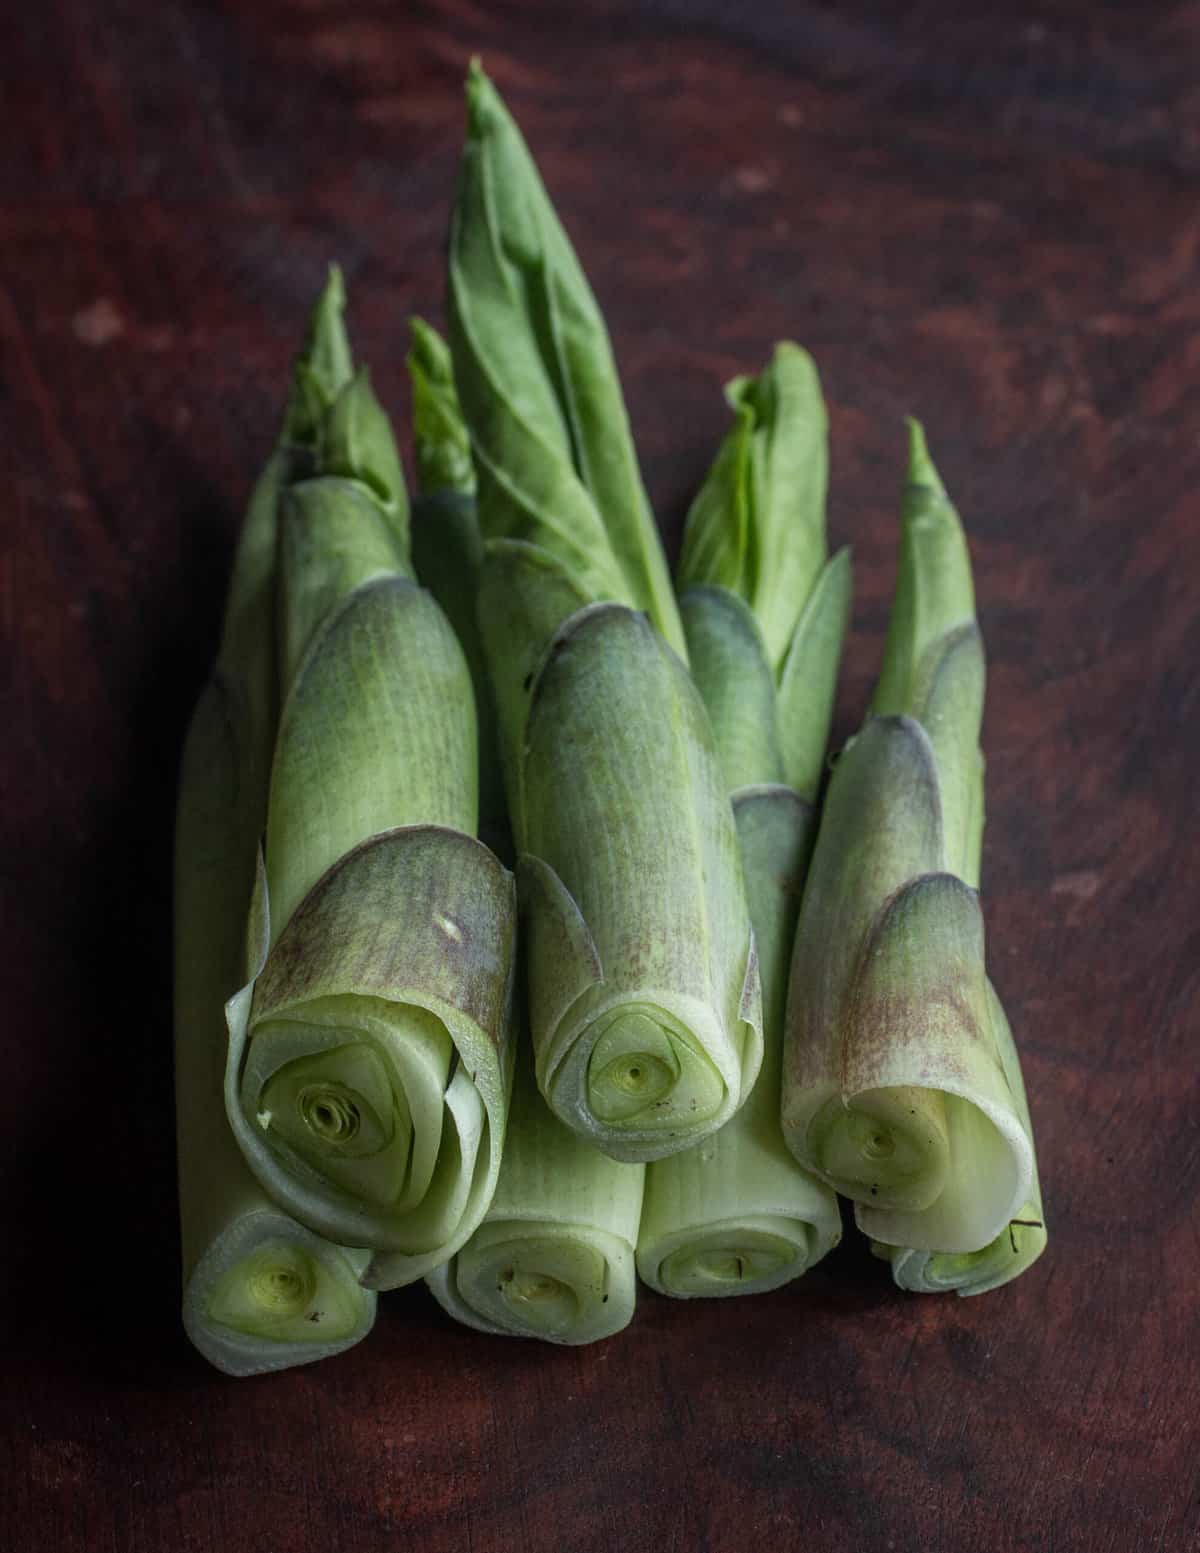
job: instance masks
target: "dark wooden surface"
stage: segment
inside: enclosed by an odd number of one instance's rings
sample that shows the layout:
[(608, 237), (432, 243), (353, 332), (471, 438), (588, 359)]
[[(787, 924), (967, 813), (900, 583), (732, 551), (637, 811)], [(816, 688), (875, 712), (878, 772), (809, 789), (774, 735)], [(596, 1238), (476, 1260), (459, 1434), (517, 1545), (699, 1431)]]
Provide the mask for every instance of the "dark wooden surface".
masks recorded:
[[(599, 0), (563, 5), (310, 0), (43, 4), (5, 7), (0, 206), (0, 826), (0, 1102), (4, 1286), (0, 1546), (58, 1553), (168, 1550), (722, 1553), (736, 1548), (1124, 1553), (1195, 1548), (1200, 1517), (1200, 1097), (1197, 1080), (1200, 589), (1200, 5), (858, 5)], [(185, 719), (210, 658), (238, 511), (270, 438), (297, 326), (330, 258), (347, 270), (354, 338), (389, 406), (403, 415), (406, 315), (441, 316), (442, 248), (462, 118), (460, 76), (478, 49), (521, 120), (608, 313), (650, 488), (670, 542), (726, 418), (717, 385), (789, 334), (816, 353), (833, 413), (832, 537), (855, 545), (858, 591), (838, 727), (857, 721), (877, 662), (893, 571), (904, 412), (918, 412), (970, 529), (990, 665), (985, 892), (992, 964), (1025, 1058), (1053, 1236), (1050, 1253), (1021, 1284), (976, 1301), (906, 1297), (852, 1244), (804, 1286), (746, 1303), (673, 1304), (646, 1294), (630, 1332), (591, 1351), (562, 1352), (455, 1330), (419, 1288), (385, 1298), (374, 1337), (341, 1360), (263, 1381), (226, 1382), (188, 1348), (178, 1327), (169, 1030), (169, 859), (176, 762)]]

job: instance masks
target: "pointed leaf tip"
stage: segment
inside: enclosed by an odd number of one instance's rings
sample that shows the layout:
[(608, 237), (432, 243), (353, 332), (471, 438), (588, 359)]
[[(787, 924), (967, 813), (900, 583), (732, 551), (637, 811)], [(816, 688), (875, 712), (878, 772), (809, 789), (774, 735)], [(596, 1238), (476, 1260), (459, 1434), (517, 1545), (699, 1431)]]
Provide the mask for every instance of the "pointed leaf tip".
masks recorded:
[(494, 85), (484, 70), (479, 56), (474, 56), (470, 62), (465, 85), (468, 114), (468, 133), (470, 137), (479, 138), (491, 128), (499, 114), (504, 112), (502, 100)]
[(340, 266), (335, 262), (331, 261), (328, 267), (326, 285), (322, 295), (322, 302), (340, 309), (344, 309), (346, 298), (344, 279)]
[(345, 305), (345, 289), (340, 268), (330, 263), (325, 283), (309, 314), (303, 348), (293, 362), (282, 436), (285, 443), (313, 449), (317, 441), (320, 422), (353, 374), (352, 354), (342, 315)]
[(340, 267), (330, 263), (326, 281), (311, 312), (305, 354), (317, 369), (323, 365), (327, 357), (331, 363), (344, 359), (348, 377), (350, 354), (342, 317), (346, 304), (346, 290)]
[(907, 479), (908, 485), (926, 487), (944, 498), (946, 493), (940, 477), (929, 453), (923, 426), (916, 418), (910, 416), (905, 418), (909, 436), (909, 457)]

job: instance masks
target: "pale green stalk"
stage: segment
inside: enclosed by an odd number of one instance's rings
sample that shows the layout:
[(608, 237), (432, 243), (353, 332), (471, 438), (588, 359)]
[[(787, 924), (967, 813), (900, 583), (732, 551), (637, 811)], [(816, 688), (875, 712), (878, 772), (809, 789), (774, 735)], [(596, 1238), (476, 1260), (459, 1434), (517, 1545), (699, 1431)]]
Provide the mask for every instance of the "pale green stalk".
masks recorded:
[[(223, 1105), (224, 1001), (245, 978), (245, 910), (254, 878), (254, 859), (263, 822), (276, 703), (273, 616), (277, 508), (284, 475), (303, 445), (303, 426), (289, 416), (290, 440), (272, 455), (252, 497), (238, 549), (217, 664), (193, 716), (183, 756), (176, 837), (175, 898), (175, 1078), (185, 1328), (196, 1347), (219, 1368), (233, 1376), (261, 1373), (319, 1359), (350, 1347), (370, 1330), (376, 1297), (359, 1285), (370, 1253), (342, 1250), (301, 1227), (267, 1197), (247, 1167), (228, 1128)], [(331, 382), (324, 363), (305, 353), (297, 370), (316, 391)]]
[(995, 1240), (1029, 1201), (1034, 1171), (1031, 1137), (1002, 1055), (1002, 1036), (985, 970), (983, 924), (977, 894), (983, 775), (978, 740), (983, 705), (984, 667), (965, 538), (913, 422), (899, 576), (873, 714), (835, 764), (807, 885), (792, 964), (783, 1099), (784, 1134), (797, 1158), (855, 1201), (859, 1226), (875, 1241), (922, 1251), (973, 1253)]
[(743, 1102), (761, 1061), (758, 978), (733, 823), (706, 714), (683, 665), (684, 640), (656, 530), (642, 489), (605, 326), (514, 122), (477, 66), (468, 81), (469, 126), (450, 241), (449, 300), (454, 375), (472, 442), (485, 547), (478, 614), (496, 700), (525, 919), (530, 1016), (538, 1085), (559, 1119), (617, 1158), (642, 1161), (672, 1152), (721, 1126)]
[(251, 918), (261, 925), (261, 953), (248, 983), (230, 1002), (226, 1110), (243, 1153), (270, 1194), (319, 1233), (373, 1249), (367, 1283), (387, 1288), (419, 1278), (467, 1239), (486, 1211), (498, 1170), (512, 1075), (508, 1020), (514, 926), (513, 880), (478, 840), (475, 718), (469, 671), (451, 627), (411, 572), (406, 495), (391, 429), (362, 372), (348, 381), (316, 424), (314, 477), (289, 487), (282, 507), (277, 613), (282, 706), (272, 767), (265, 850)]
[(716, 1135), (648, 1167), (637, 1263), (643, 1280), (662, 1292), (680, 1298), (765, 1292), (800, 1275), (836, 1245), (842, 1229), (835, 1194), (790, 1156), (779, 1121), (782, 1036), (788, 965), (815, 825), (815, 806), (848, 607), (850, 572), (847, 552), (826, 560), (824, 510), (826, 447), (824, 407), (812, 361), (796, 347), (781, 344), (760, 379), (738, 378), (727, 392), (737, 420), (689, 514), (680, 569), (681, 606), (694, 676), (710, 716), (734, 810), (762, 979), (764, 1061), (748, 1102)]
[(527, 1032), (519, 1045), (509, 1128), (496, 1192), (484, 1222), (457, 1256), (428, 1275), (428, 1284), (441, 1305), (455, 1319), (478, 1330), (574, 1345), (596, 1341), (622, 1330), (632, 1318), (636, 1304), (635, 1251), (646, 1166), (610, 1159), (554, 1117), (538, 1090)]

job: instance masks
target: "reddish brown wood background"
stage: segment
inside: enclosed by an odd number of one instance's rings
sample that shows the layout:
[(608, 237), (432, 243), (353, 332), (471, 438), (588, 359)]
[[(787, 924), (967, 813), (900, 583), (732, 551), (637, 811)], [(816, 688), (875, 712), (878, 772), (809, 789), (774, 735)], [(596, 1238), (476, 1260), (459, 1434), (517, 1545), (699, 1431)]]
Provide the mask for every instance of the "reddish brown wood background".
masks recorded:
[[(0, 827), (0, 1019), (4, 1277), (0, 1546), (58, 1553), (424, 1548), (427, 1553), (721, 1553), (734, 1549), (1147, 1553), (1196, 1547), (1200, 1522), (1200, 1096), (1197, 1073), (1200, 595), (1200, 4), (889, 4), (433, 0), (109, 1), (6, 6), (0, 188)], [(454, 1330), (420, 1289), (386, 1298), (374, 1338), (338, 1362), (262, 1381), (225, 1382), (190, 1351), (177, 1325), (169, 1027), (169, 854), (177, 751), (210, 654), (238, 511), (273, 431), (288, 355), (328, 259), (346, 267), (354, 335), (387, 402), (403, 415), (406, 315), (440, 315), (442, 247), (462, 116), (459, 81), (476, 49), (511, 99), (607, 310), (652, 493), (670, 539), (726, 418), (717, 385), (789, 334), (815, 351), (833, 411), (832, 535), (856, 546), (858, 592), (840, 728), (859, 717), (877, 659), (893, 571), (903, 412), (919, 412), (970, 528), (991, 665), (985, 889), (993, 967), (1024, 1052), (1053, 1232), (1052, 1251), (1022, 1284), (977, 1301), (903, 1297), (860, 1249), (844, 1248), (808, 1286), (741, 1304), (674, 1305), (647, 1294), (631, 1331), (593, 1351), (559, 1352)]]

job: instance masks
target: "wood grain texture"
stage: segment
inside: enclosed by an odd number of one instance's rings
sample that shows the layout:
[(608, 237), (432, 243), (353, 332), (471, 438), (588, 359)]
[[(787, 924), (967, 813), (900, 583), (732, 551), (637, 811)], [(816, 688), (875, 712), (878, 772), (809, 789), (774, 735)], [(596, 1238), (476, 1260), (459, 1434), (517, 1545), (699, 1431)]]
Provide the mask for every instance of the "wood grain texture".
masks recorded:
[[(7, 110), (0, 176), (0, 730), (4, 1279), (0, 1546), (73, 1553), (241, 1550), (720, 1553), (746, 1544), (839, 1552), (1171, 1553), (1200, 1546), (1200, 1086), (1197, 1082), (1200, 487), (1200, 5), (1030, 4), (720, 4), (717, 0), (309, 1), (41, 3), (3, 20)], [(297, 326), (330, 258), (346, 268), (355, 341), (385, 402), (403, 417), (406, 315), (441, 316), (443, 241), (462, 121), (460, 77), (479, 50), (520, 119), (608, 314), (651, 492), (670, 543), (726, 418), (717, 385), (788, 334), (815, 353), (832, 409), (831, 537), (855, 545), (857, 600), (837, 728), (855, 726), (878, 661), (894, 567), (903, 412), (916, 412), (969, 527), (990, 664), (985, 902), (992, 968), (1024, 1055), (1052, 1230), (1051, 1252), (1020, 1284), (975, 1301), (904, 1297), (852, 1242), (803, 1286), (748, 1302), (679, 1306), (645, 1293), (632, 1330), (592, 1351), (548, 1351), (453, 1329), (420, 1290), (385, 1298), (374, 1337), (339, 1361), (262, 1381), (225, 1382), (188, 1349), (178, 1324), (169, 1036), (170, 836), (182, 728), (211, 656), (238, 511), (270, 439)]]

